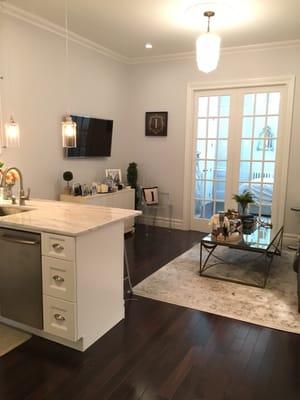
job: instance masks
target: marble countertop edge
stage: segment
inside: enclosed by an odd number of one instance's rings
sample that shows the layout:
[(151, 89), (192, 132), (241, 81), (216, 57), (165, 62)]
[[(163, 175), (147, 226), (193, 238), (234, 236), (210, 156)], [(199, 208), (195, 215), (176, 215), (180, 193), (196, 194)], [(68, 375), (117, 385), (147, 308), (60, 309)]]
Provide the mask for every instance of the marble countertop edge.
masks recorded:
[(102, 228), (102, 227), (140, 215), (140, 211), (115, 208), (106, 207), (95, 205), (87, 205), (55, 201), (49, 200), (35, 199), (27, 202), (25, 206), (12, 205), (7, 201), (0, 201), (0, 207), (17, 208), (22, 208), (25, 212), (1, 216), (0, 219), (0, 227), (14, 229), (39, 232), (46, 232), (70, 236), (78, 236)]

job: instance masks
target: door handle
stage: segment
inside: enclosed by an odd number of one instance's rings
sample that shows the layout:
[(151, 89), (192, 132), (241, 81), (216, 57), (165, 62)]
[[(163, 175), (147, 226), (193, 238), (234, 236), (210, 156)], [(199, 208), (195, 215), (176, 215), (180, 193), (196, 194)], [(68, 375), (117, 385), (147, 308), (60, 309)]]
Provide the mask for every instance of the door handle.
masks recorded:
[(18, 237), (8, 235), (4, 235), (0, 237), (2, 238), (1, 239), (6, 241), (9, 242), (20, 244), (31, 245), (37, 245), (41, 242), (37, 241), (33, 241), (24, 239), (21, 239)]

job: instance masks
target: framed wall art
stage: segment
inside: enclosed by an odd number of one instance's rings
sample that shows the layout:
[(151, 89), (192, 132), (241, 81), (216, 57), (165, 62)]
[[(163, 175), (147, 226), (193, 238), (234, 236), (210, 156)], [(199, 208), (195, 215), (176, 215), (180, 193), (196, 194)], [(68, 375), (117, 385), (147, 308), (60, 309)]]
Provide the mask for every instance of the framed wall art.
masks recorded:
[(145, 135), (148, 136), (167, 136), (168, 120), (168, 112), (146, 112), (145, 121)]

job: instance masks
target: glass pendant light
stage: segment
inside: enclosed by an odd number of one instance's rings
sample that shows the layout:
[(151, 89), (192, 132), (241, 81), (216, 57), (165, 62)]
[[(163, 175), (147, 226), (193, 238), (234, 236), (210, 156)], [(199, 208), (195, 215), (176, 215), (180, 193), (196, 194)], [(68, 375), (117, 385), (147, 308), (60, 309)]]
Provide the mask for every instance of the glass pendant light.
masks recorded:
[[(77, 130), (77, 124), (72, 119), (69, 111), (62, 122), (62, 144), (64, 148), (76, 148), (77, 144), (76, 142)], [(65, 58), (66, 62), (66, 72), (67, 78), (66, 80), (68, 104), (70, 101), (70, 85), (69, 72), (70, 74), (69, 67), (69, 25), (68, 0), (65, 0), (65, 32), (66, 42), (65, 46), (66, 56)]]
[(212, 11), (206, 11), (204, 14), (205, 17), (208, 17), (208, 26), (207, 33), (203, 34), (204, 35), (199, 36), (196, 42), (196, 56), (198, 69), (203, 72), (208, 73), (216, 69), (219, 61), (220, 54), (220, 50), (221, 38), (217, 35), (210, 32), (210, 18), (216, 14)]
[(67, 115), (62, 123), (62, 129), (63, 147), (66, 148), (76, 148), (76, 131), (77, 125), (72, 119), (70, 115)]
[[(4, 86), (1, 85), (0, 92), (0, 154), (3, 147), (4, 148), (15, 148), (20, 146), (20, 131), (18, 123), (14, 119), (12, 115), (10, 119), (4, 126), (3, 122), (3, 118), (2, 97), (2, 88), (4, 91)], [(0, 83), (4, 82), (4, 77), (0, 75)], [(7, 92), (11, 94), (13, 92), (12, 87), (11, 89)], [(2, 23), (2, 9), (0, 11), (1, 21)], [(6, 59), (9, 65), (8, 59), (9, 53)], [(8, 82), (11, 82), (10, 78)], [(1, 5), (0, 8), (1, 9)]]
[(20, 147), (20, 132), (18, 123), (16, 122), (12, 116), (11, 115), (10, 121), (6, 124), (5, 125), (5, 129), (6, 147), (9, 148), (13, 148)]
[[(2, 105), (2, 100), (1, 91), (0, 94), (0, 116), (1, 120), (0, 139), (0, 148), (16, 148), (20, 147), (20, 133), (19, 124), (14, 120), (13, 116), (11, 116), (9, 122), (7, 122), (3, 127), (3, 121), (2, 123), (3, 118)], [(0, 79), (2, 82), (4, 78), (1, 75)]]

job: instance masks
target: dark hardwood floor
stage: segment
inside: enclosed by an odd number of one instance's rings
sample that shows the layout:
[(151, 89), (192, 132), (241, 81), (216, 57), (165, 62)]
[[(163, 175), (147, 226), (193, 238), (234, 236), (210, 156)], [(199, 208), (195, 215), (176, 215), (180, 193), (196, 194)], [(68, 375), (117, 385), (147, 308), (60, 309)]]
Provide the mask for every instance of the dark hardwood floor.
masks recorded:
[(126, 245), (133, 284), (136, 284), (163, 266), (167, 263), (192, 247), (200, 241), (201, 235), (199, 232), (191, 231), (170, 230), (165, 228), (160, 228), (143, 225), (136, 225), (136, 231), (134, 235), (129, 234), (126, 238)]
[[(79, 353), (48, 341), (35, 337), (0, 359), (0, 400), (24, 400), (74, 400), (96, 399), (101, 400), (220, 400), (300, 400), (300, 336), (273, 330), (181, 307), (142, 298), (134, 298), (126, 302), (126, 320), (118, 325), (84, 353)], [(174, 231), (156, 228), (146, 237), (143, 226), (138, 226), (136, 236), (127, 238), (127, 246), (133, 273), (133, 280), (137, 282), (153, 271), (193, 245), (199, 238), (199, 233)]]

